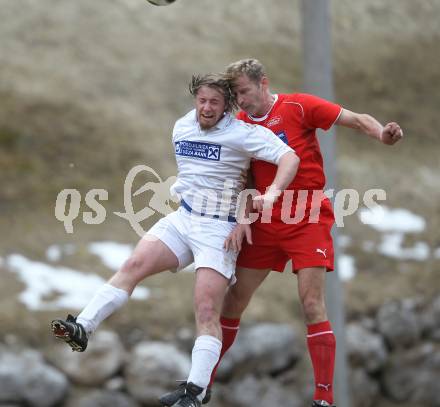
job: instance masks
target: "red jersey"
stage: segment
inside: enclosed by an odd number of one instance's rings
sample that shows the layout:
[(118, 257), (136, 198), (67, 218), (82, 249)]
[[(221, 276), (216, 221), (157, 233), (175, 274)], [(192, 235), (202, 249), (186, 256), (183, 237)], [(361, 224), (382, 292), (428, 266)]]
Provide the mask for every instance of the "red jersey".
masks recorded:
[[(261, 118), (254, 118), (241, 111), (237, 114), (237, 118), (249, 123), (261, 125), (271, 130), (294, 150), (300, 159), (298, 171), (293, 181), (286, 189), (295, 190), (302, 189), (306, 190), (323, 189), (325, 185), (325, 177), (323, 169), (323, 161), (316, 133), (317, 128), (327, 130), (335, 123), (341, 112), (341, 106), (312, 95), (296, 93), (298, 94), (279, 94), (277, 100), (267, 115)], [(273, 182), (277, 169), (276, 165), (263, 161), (254, 160), (251, 166), (257, 189), (263, 193), (269, 185)]]
[[(323, 161), (316, 134), (317, 127), (327, 131), (336, 121), (342, 110), (340, 106), (315, 96), (304, 94), (281, 94), (267, 115), (261, 118), (252, 118), (242, 111), (236, 117), (249, 123), (262, 125), (271, 130), (294, 150), (300, 159), (298, 171), (293, 181), (286, 189), (291, 190), (307, 190), (307, 200), (303, 216), (296, 224), (286, 224), (281, 214), (283, 194), (274, 205), (269, 223), (262, 222), (260, 219), (252, 224), (253, 246), (244, 241), (237, 263), (241, 267), (260, 269), (268, 268), (282, 272), (288, 259), (292, 260), (294, 271), (311, 267), (324, 267), (329, 271), (333, 270), (333, 249), (331, 231), (334, 219), (330, 201), (326, 198), (320, 203), (318, 223), (309, 222), (312, 218), (312, 190), (322, 191), (325, 185), (325, 177), (323, 167)], [(277, 170), (275, 165), (262, 161), (252, 161), (251, 167), (256, 187), (262, 194), (273, 181)], [(303, 206), (299, 202), (297, 191), (295, 192), (290, 203), (290, 219), (294, 218), (298, 209)]]
[[(325, 176), (323, 168), (323, 161), (316, 133), (316, 129), (328, 130), (336, 121), (342, 110), (341, 106), (312, 95), (296, 93), (297, 94), (279, 94), (277, 99), (270, 111), (264, 117), (258, 118), (250, 117), (243, 110), (237, 114), (237, 118), (249, 123), (261, 125), (271, 130), (294, 150), (300, 159), (298, 171), (293, 181), (286, 189), (291, 190), (323, 190), (325, 183)], [(277, 169), (276, 165), (261, 160), (255, 160), (250, 164), (255, 183), (255, 188), (263, 194), (267, 187), (273, 182)], [(274, 204), (274, 215), (281, 209), (282, 197)]]

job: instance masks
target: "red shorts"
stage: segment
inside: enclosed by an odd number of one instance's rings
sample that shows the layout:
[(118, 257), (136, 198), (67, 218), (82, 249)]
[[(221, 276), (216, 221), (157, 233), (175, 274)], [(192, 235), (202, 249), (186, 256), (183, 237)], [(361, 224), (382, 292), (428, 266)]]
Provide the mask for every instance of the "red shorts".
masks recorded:
[(279, 220), (272, 219), (271, 223), (262, 223), (258, 221), (252, 224), (252, 235), (253, 245), (249, 245), (245, 240), (237, 261), (237, 266), (246, 268), (267, 269), (283, 272), (288, 260), (292, 260), (292, 268), (295, 273), (303, 268), (318, 267), (324, 267), (329, 271), (334, 270), (334, 253), (331, 229), (334, 223), (333, 211), (330, 205), (322, 205), (318, 224), (306, 221), (296, 224), (287, 224)]

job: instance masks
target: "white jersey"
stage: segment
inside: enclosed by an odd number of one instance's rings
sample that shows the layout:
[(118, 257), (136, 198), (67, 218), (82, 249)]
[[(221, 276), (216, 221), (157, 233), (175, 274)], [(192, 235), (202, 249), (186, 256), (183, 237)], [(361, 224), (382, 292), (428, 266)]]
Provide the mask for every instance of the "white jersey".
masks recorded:
[(212, 129), (202, 130), (198, 124), (195, 108), (176, 122), (173, 132), (173, 140), (178, 170), (177, 180), (171, 188), (171, 193), (177, 196), (196, 212), (222, 217), (235, 216), (238, 195), (245, 187), (247, 173), (252, 158), (277, 164), (282, 155), (293, 150), (276, 136), (273, 132), (261, 126), (248, 124), (235, 118), (228, 112)]

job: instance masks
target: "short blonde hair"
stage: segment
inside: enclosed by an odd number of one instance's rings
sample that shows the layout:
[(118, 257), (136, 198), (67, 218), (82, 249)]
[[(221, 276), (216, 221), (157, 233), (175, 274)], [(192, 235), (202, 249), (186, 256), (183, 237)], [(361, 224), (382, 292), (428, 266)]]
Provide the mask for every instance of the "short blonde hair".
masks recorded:
[(256, 83), (260, 82), (262, 78), (266, 76), (265, 68), (261, 62), (256, 59), (248, 58), (250, 59), (245, 59), (239, 60), (230, 64), (226, 68), (226, 76), (229, 81), (233, 83), (237, 78), (244, 74), (251, 80)]

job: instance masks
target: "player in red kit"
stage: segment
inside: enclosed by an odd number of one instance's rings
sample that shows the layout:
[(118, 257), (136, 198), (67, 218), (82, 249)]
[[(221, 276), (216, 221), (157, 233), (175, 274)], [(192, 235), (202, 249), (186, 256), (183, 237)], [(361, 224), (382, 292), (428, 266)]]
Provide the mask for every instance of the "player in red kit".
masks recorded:
[[(390, 146), (400, 140), (404, 134), (397, 123), (389, 123), (383, 126), (370, 115), (354, 113), (338, 105), (315, 96), (304, 94), (271, 94), (269, 87), (269, 82), (262, 64), (253, 58), (234, 62), (227, 67), (227, 73), (241, 110), (237, 117), (249, 123), (259, 124), (270, 129), (295, 150), (300, 159), (300, 166), (292, 183), (273, 205), (271, 216), (261, 217), (251, 225), (239, 224), (226, 241), (227, 248), (241, 250), (237, 263), (237, 283), (230, 287), (224, 302), (221, 320), (223, 329), (223, 355), (233, 343), (241, 316), (255, 291), (272, 270), (282, 272), (288, 260), (292, 260), (292, 268), (298, 279), (298, 290), (307, 329), (307, 343), (314, 371), (315, 387), (313, 406), (333, 406), (333, 377), (336, 341), (327, 314), (325, 302), (325, 273), (333, 270), (333, 244), (331, 234), (334, 218), (330, 201), (323, 194), (325, 179), (323, 161), (316, 134), (316, 128), (327, 130), (335, 124), (355, 129)], [(255, 187), (260, 193), (264, 193), (274, 177), (276, 166), (255, 160), (251, 167)]]
[[(240, 251), (236, 271), (237, 283), (229, 288), (224, 301), (221, 318), (222, 334), (222, 348), (220, 360), (233, 343), (237, 334), (241, 316), (256, 290), (272, 270), (282, 272), (288, 260), (292, 260), (293, 270), (298, 280), (298, 290), (307, 329), (307, 343), (315, 376), (315, 388), (313, 406), (333, 406), (333, 379), (336, 343), (325, 305), (325, 273), (334, 269), (334, 257), (331, 230), (334, 223), (333, 211), (330, 202), (323, 193), (325, 182), (322, 157), (316, 134), (316, 129), (328, 130), (334, 124), (355, 129), (387, 145), (392, 145), (401, 139), (404, 134), (397, 123), (389, 123), (383, 126), (370, 115), (354, 113), (338, 105), (315, 96), (304, 94), (271, 94), (269, 87), (269, 82), (262, 64), (253, 58), (231, 63), (227, 68), (226, 73), (236, 97), (236, 101), (241, 110), (237, 116), (241, 120), (269, 128), (294, 150), (301, 160), (296, 176), (283, 194), (274, 193), (273, 209), (264, 213), (252, 224), (240, 223), (231, 233), (225, 243), (227, 250)], [(255, 188), (262, 194), (267, 194), (266, 188), (271, 186), (277, 166), (261, 161), (252, 161), (251, 170)], [(204, 403), (209, 402), (210, 390), (215, 377), (216, 368), (211, 377), (211, 381)]]
[[(293, 147), (302, 160), (294, 180), (289, 186), (290, 198), (280, 196), (273, 206), (270, 219), (259, 218), (252, 226), (253, 246), (245, 242), (241, 250), (239, 266), (248, 268), (263, 269), (269, 268), (282, 272), (288, 260), (293, 259), (295, 272), (306, 268), (319, 266), (333, 271), (333, 249), (330, 231), (334, 221), (332, 208), (329, 199), (318, 193), (324, 190), (325, 178), (323, 170), (323, 162), (316, 134), (316, 128), (328, 130), (338, 119), (342, 111), (340, 106), (311, 95), (301, 94), (280, 94), (273, 96), (272, 105), (267, 113), (260, 117), (253, 117), (242, 111), (238, 114), (237, 118), (250, 123), (259, 124), (270, 129), (288, 145)], [(256, 189), (261, 193), (270, 185), (277, 167), (261, 161), (252, 161), (251, 170)], [(311, 209), (317, 206), (320, 212), (316, 221), (310, 219)]]

